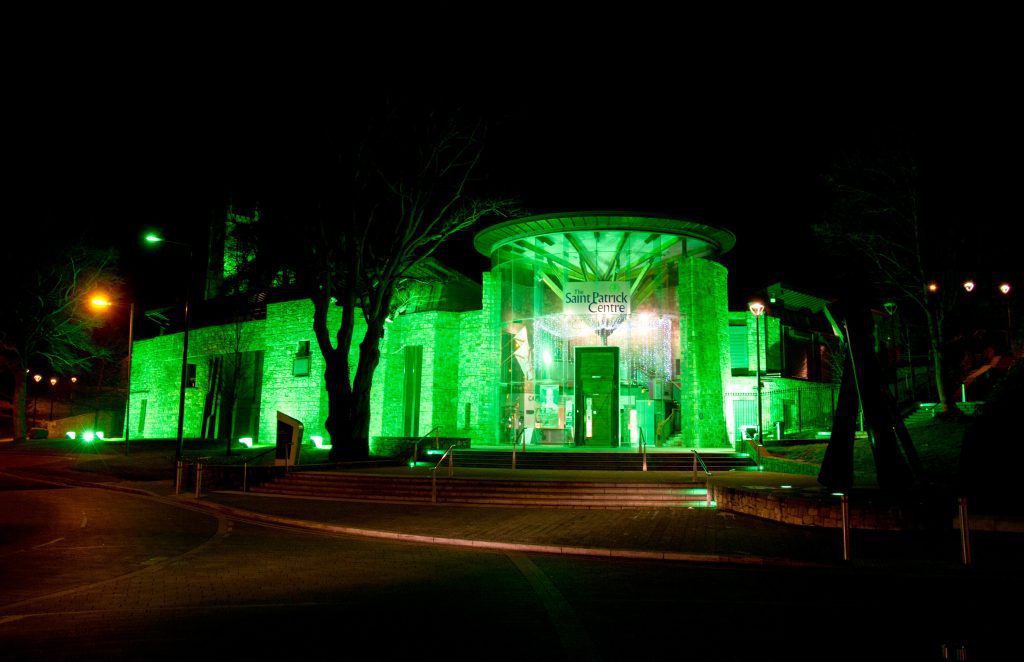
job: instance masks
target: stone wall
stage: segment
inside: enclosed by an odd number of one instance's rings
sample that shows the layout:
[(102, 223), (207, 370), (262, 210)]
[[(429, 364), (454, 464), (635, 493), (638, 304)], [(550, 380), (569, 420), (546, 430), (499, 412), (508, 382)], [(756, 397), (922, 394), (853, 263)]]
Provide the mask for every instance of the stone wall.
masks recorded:
[[(500, 311), (500, 292), (497, 279), (488, 271), (483, 276), (483, 299), (482, 310), (462, 314), (459, 340), (458, 399), (458, 409), (456, 413), (456, 428), (460, 434), (470, 437), (476, 442), (486, 444), (496, 443), (498, 433), (495, 397), (500, 367), (498, 315)], [(467, 405), (469, 410), (469, 425), (465, 424)]]
[[(728, 487), (715, 483), (712, 478), (713, 498), (720, 509), (790, 524), (828, 528), (840, 528), (842, 524), (841, 499), (823, 489), (797, 490), (779, 488), (754, 490)], [(912, 494), (887, 496), (876, 492), (860, 492), (855, 489), (849, 496), (851, 529), (901, 530), (933, 528), (939, 525), (948, 525), (954, 511), (936, 508), (934, 499)]]
[[(307, 299), (268, 304), (266, 319), (193, 329), (189, 333), (189, 363), (196, 364), (196, 387), (186, 389), (184, 437), (197, 438), (201, 435), (203, 410), (210, 385), (210, 362), (215, 356), (239, 353), (263, 351), (263, 365), (258, 432), (258, 442), (272, 443), (276, 435), (276, 412), (280, 411), (304, 422), (304, 441), (312, 435), (327, 436), (323, 426), (327, 413), (327, 396), (323, 381), (324, 361), (316, 342), (312, 327), (313, 305)], [(131, 435), (133, 439), (173, 438), (177, 436), (179, 390), (181, 370), (182, 335), (178, 333), (138, 341), (133, 344), (131, 411)], [(310, 368), (307, 376), (294, 376), (293, 366), (300, 341), (310, 341)], [(365, 324), (358, 312), (350, 359), (353, 370), (358, 357), (358, 345), (365, 332)], [(330, 329), (335, 330), (340, 323), (341, 309), (332, 308), (328, 320)], [(371, 435), (379, 422), (380, 407), (374, 407), (374, 418), (371, 422)], [(375, 386), (370, 398), (381, 400)]]

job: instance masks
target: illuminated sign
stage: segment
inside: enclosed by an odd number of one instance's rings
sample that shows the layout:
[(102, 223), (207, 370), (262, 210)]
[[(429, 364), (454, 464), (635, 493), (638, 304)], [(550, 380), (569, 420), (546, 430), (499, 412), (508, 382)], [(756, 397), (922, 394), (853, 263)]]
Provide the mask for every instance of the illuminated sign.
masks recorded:
[(603, 315), (624, 315), (630, 313), (630, 303), (629, 284), (624, 282), (597, 281), (571, 285), (565, 292), (563, 302), (563, 313), (578, 315), (598, 314)]

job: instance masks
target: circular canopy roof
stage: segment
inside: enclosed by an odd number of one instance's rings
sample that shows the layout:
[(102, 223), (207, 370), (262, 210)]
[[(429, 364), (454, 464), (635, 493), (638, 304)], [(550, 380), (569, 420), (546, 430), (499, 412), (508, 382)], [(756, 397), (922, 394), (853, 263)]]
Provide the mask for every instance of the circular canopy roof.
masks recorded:
[(735, 237), (730, 231), (687, 220), (641, 213), (619, 212), (572, 212), (537, 215), (504, 222), (483, 230), (475, 236), (474, 245), (479, 252), (489, 257), (499, 248), (521, 240), (544, 235), (616, 231), (646, 235), (668, 235), (685, 239), (685, 254), (713, 258), (728, 252), (735, 244)]

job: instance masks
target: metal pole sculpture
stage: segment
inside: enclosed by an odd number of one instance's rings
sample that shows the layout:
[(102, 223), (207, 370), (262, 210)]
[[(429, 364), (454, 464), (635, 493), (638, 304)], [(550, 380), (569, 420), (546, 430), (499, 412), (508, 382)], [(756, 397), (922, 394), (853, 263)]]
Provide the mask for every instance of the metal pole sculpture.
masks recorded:
[(882, 378), (882, 370), (874, 348), (874, 325), (870, 308), (866, 303), (851, 297), (841, 302), (827, 306), (825, 310), (834, 331), (843, 343), (845, 355), (841, 385), (830, 438), (818, 477), (819, 482), (834, 490), (847, 492), (853, 485), (853, 455), (858, 409), (862, 409), (873, 456), (879, 485), (884, 489), (901, 489), (909, 487), (923, 476), (923, 469), (892, 396)]

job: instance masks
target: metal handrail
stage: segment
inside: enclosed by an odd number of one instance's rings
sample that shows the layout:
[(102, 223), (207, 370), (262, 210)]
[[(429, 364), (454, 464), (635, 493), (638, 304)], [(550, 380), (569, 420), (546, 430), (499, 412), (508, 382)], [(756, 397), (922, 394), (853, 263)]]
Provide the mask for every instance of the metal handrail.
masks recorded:
[(520, 427), (513, 439), (512, 446), (512, 469), (516, 469), (516, 448), (519, 442), (519, 438), (523, 436), (523, 453), (526, 453), (525, 436), (525, 428)]
[(707, 476), (711, 475), (710, 471), (696, 449), (690, 449), (694, 456), (693, 471), (693, 480), (696, 481), (696, 474), (697, 468), (698, 462), (702, 469)]
[(454, 450), (456, 446), (453, 444), (447, 449), (438, 462), (431, 470), (432, 494), (432, 503), (437, 504), (436, 475), (436, 471), (447, 457), (448, 459), (448, 476), (449, 478), (453, 477), (454, 459)]
[(243, 482), (242, 491), (247, 492), (248, 465), (253, 461), (277, 450), (276, 445), (250, 456), (245, 456), (242, 462), (216, 463), (205, 461), (209, 457), (198, 457), (191, 461), (182, 460), (177, 463), (176, 484), (175, 494), (180, 494), (182, 478), (185, 467), (194, 465), (196, 469), (196, 498), (201, 495), (202, 468), (222, 467), (236, 468), (241, 466), (243, 473)]
[(656, 430), (656, 442), (662, 439), (662, 431), (665, 427), (679, 411), (679, 409), (675, 408), (668, 417), (665, 418), (658, 426)]
[(438, 450), (439, 436), (437, 433), (444, 427), (441, 425), (437, 425), (419, 438), (414, 442), (413, 467), (418, 461), (418, 447), (421, 442), (432, 434), (435, 434), (434, 438), (435, 444), (435, 450)]
[(709, 480), (711, 473), (710, 471), (696, 449), (690, 449), (694, 456), (693, 476), (693, 480), (696, 481), (696, 469), (698, 462), (706, 475), (705, 483), (706, 487), (706, 506), (709, 507), (711, 506), (712, 487)]
[(642, 471), (648, 471), (646, 446), (647, 444), (644, 432), (643, 427), (638, 427), (639, 435), (639, 451), (642, 455)]

